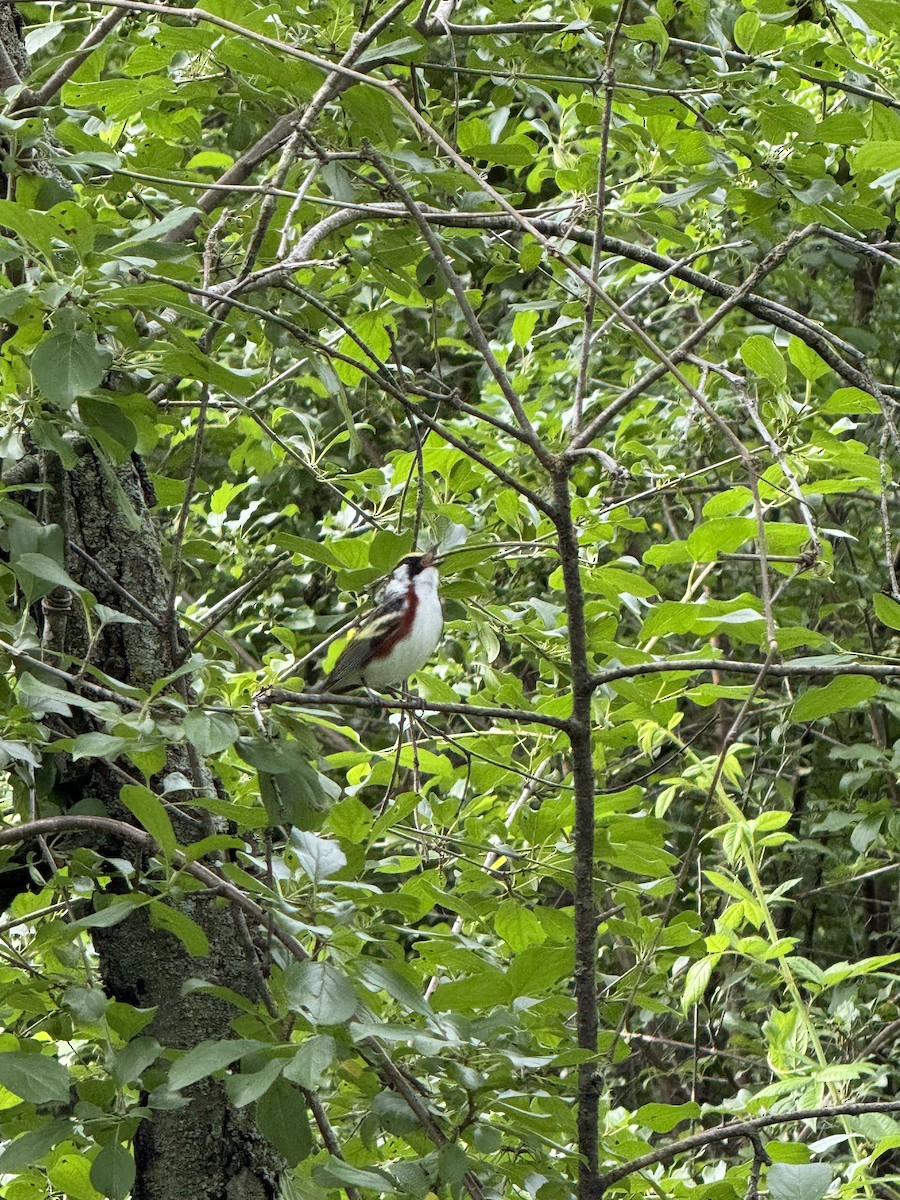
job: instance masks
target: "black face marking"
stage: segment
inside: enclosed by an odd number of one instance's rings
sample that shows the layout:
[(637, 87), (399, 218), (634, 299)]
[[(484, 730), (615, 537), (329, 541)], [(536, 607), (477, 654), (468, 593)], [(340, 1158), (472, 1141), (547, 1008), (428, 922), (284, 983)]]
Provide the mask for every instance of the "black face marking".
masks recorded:
[(410, 579), (414, 578), (424, 569), (423, 560), (425, 556), (408, 555), (401, 562), (406, 565), (408, 569)]

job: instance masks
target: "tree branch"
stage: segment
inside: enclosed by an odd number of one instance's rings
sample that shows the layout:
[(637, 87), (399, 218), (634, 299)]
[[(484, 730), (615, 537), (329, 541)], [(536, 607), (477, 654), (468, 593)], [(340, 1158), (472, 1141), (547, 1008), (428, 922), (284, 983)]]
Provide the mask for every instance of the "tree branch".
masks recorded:
[(841, 1116), (856, 1116), (871, 1113), (888, 1113), (900, 1111), (900, 1101), (851, 1103), (764, 1116), (740, 1122), (735, 1122), (691, 1135), (669, 1145), (647, 1153), (601, 1175), (599, 1182), (601, 1194), (615, 1183), (629, 1175), (660, 1163), (670, 1162), (681, 1154), (735, 1138), (751, 1138), (761, 1130), (782, 1124), (813, 1120), (823, 1120)]

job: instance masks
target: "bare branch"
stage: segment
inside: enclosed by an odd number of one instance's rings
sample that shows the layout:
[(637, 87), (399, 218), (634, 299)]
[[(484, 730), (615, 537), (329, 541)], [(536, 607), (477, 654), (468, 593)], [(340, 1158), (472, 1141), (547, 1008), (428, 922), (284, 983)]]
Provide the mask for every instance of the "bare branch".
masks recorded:
[(697, 1133), (643, 1155), (605, 1173), (600, 1179), (601, 1193), (623, 1178), (657, 1164), (670, 1162), (681, 1154), (735, 1138), (750, 1138), (760, 1130), (783, 1124), (805, 1121), (826, 1120), (841, 1116), (856, 1116), (871, 1113), (888, 1113), (900, 1111), (900, 1100), (883, 1102), (851, 1103), (768, 1115), (744, 1121), (737, 1121)]

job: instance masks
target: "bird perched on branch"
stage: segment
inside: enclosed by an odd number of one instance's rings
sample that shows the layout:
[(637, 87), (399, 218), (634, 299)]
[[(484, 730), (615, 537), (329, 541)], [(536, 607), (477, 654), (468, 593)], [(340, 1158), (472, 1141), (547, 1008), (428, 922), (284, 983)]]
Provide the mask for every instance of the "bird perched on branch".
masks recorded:
[(422, 554), (407, 555), (389, 576), (380, 593), (376, 609), (346, 646), (328, 676), (310, 689), (315, 692), (343, 692), (362, 685), (377, 689), (384, 689), (398, 684), (425, 665), (439, 642), (443, 631), (443, 608), (439, 590), (436, 547)]

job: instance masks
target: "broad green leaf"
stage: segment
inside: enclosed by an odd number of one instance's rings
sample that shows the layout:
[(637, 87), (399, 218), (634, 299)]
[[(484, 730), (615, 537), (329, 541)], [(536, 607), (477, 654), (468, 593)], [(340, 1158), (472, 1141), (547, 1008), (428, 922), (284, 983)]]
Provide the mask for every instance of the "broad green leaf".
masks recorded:
[(292, 1009), (305, 1011), (315, 1024), (333, 1025), (346, 1023), (357, 1009), (357, 996), (349, 979), (332, 964), (308, 961), (300, 963), (292, 963), (284, 972), (284, 985)]
[(900, 168), (900, 139), (894, 141), (872, 140), (861, 146), (853, 153), (852, 160), (854, 171), (859, 172), (876, 172), (880, 174)]
[(407, 36), (390, 42), (370, 47), (356, 59), (355, 65), (359, 67), (373, 61), (379, 61), (384, 58), (395, 58), (406, 57), (421, 50), (426, 44), (422, 39), (412, 36)]
[(804, 342), (795, 336), (791, 336), (788, 345), (788, 355), (792, 363), (808, 381), (813, 382), (833, 369), (825, 362)]
[(669, 34), (664, 24), (659, 17), (654, 14), (647, 17), (643, 22), (623, 26), (623, 33), (628, 37), (634, 40), (654, 42), (659, 48), (660, 57), (665, 56), (669, 43)]
[(531, 909), (513, 900), (501, 902), (494, 918), (494, 926), (497, 933), (515, 953), (533, 945), (538, 945), (546, 941), (546, 934), (537, 917)]
[(45, 554), (37, 552), (27, 552), (18, 555), (13, 561), (13, 570), (31, 599), (36, 599), (46, 594), (55, 587), (63, 587), (78, 595), (84, 595), (84, 589), (71, 578), (63, 566)]
[(170, 857), (176, 848), (177, 842), (171, 820), (161, 799), (146, 787), (134, 785), (126, 785), (121, 788), (120, 799), (157, 843), (165, 855)]
[[(209, 384), (225, 393), (239, 397), (245, 397), (251, 395), (255, 387), (254, 381), (250, 376), (239, 373), (228, 368), (204, 353), (185, 338), (175, 337), (175, 344), (165, 349), (161, 357), (161, 368), (168, 372)], [(169, 329), (170, 337), (175, 332)]]
[(791, 719), (796, 722), (812, 721), (842, 710), (855, 707), (871, 699), (878, 691), (881, 685), (879, 681), (868, 676), (852, 675), (841, 675), (822, 687), (809, 687), (794, 704), (791, 713)]
[(124, 1047), (113, 1054), (111, 1072), (116, 1081), (122, 1085), (139, 1079), (145, 1070), (155, 1062), (159, 1056), (161, 1048), (158, 1042), (153, 1038), (145, 1036), (135, 1038)]
[(20, 204), (3, 198), (0, 202), (0, 227), (5, 227), (19, 236), (22, 241), (40, 251), (45, 260), (49, 262), (52, 257), (52, 239), (55, 232), (54, 224), (48, 216), (42, 213), (29, 211)]
[(752, 51), (753, 40), (761, 25), (759, 16), (753, 11), (740, 13), (735, 22), (733, 34), (735, 42), (742, 50), (748, 52)]
[(880, 407), (876, 398), (856, 387), (838, 388), (821, 407), (821, 412), (827, 414), (845, 414), (849, 415), (868, 414), (876, 414), (880, 412)]
[(226, 1077), (225, 1086), (230, 1102), (238, 1108), (257, 1101), (270, 1089), (282, 1072), (285, 1062), (283, 1058), (272, 1058), (257, 1070), (243, 1074), (231, 1074)]
[(291, 834), (291, 845), (303, 870), (313, 883), (317, 884), (331, 877), (347, 865), (347, 857), (336, 842), (320, 837), (314, 833), (294, 829)]
[(134, 1159), (127, 1149), (118, 1142), (111, 1142), (102, 1147), (91, 1165), (90, 1178), (92, 1185), (104, 1196), (112, 1200), (126, 1200), (134, 1185), (136, 1172)]
[(496, 967), (485, 966), (478, 974), (454, 981), (441, 984), (435, 991), (432, 1002), (436, 1011), (467, 1011), (490, 1008), (496, 1005), (507, 1003), (511, 996), (511, 985), (505, 974)]
[(585, 590), (592, 592), (598, 592), (611, 598), (620, 597), (624, 594), (632, 595), (643, 598), (648, 598), (658, 593), (658, 588), (651, 582), (635, 571), (627, 571), (621, 568), (610, 566), (602, 566), (585, 571)]
[(401, 974), (399, 968), (391, 967), (386, 964), (364, 958), (359, 965), (358, 977), (365, 987), (375, 991), (384, 991), (412, 1011), (428, 1016), (431, 1010), (428, 1002), (422, 995), (419, 987)]
[(516, 313), (512, 325), (513, 340), (520, 348), (525, 348), (529, 343), (537, 323), (539, 314), (533, 310), (524, 310)]
[(398, 1193), (398, 1188), (387, 1173), (374, 1169), (362, 1169), (332, 1156), (325, 1164), (314, 1166), (312, 1174), (314, 1180), (329, 1189), (342, 1189), (347, 1186), (373, 1190), (379, 1195), (393, 1195)]
[(303, 1041), (293, 1058), (288, 1061), (284, 1068), (283, 1073), (285, 1078), (299, 1084), (305, 1088), (313, 1090), (318, 1088), (326, 1072), (336, 1057), (337, 1047), (334, 1039), (329, 1035), (312, 1035)]
[(100, 385), (112, 359), (111, 352), (99, 345), (95, 334), (88, 330), (67, 327), (54, 330), (40, 342), (31, 357), (31, 368), (36, 385), (51, 402), (66, 409), (80, 396), (87, 394)]
[(696, 526), (687, 539), (687, 546), (695, 562), (714, 562), (720, 553), (731, 553), (735, 551), (751, 538), (757, 535), (759, 530), (755, 519), (747, 517), (723, 517), (710, 519)]
[(900, 630), (900, 603), (883, 593), (875, 593), (873, 597), (874, 610), (878, 620), (891, 629)]
[(721, 955), (708, 955), (692, 964), (687, 973), (684, 984), (681, 1000), (682, 1011), (687, 1012), (697, 1003), (701, 1000), (705, 993)]
[(227, 1067), (245, 1055), (263, 1048), (265, 1043), (247, 1039), (235, 1039), (233, 1040), (207, 1040), (199, 1043), (186, 1052), (174, 1062), (169, 1072), (168, 1085), (173, 1091), (185, 1088), (203, 1078)]
[(207, 935), (200, 925), (179, 908), (174, 905), (155, 900), (149, 907), (150, 920), (154, 928), (166, 930), (178, 938), (193, 957), (206, 958), (209, 954), (209, 941)]
[(39, 1104), (54, 1102), (65, 1102), (69, 1096), (69, 1077), (66, 1068), (54, 1058), (42, 1054), (17, 1051), (1, 1051), (0, 1056), (0, 1084), (21, 1098)]
[(535, 159), (537, 152), (537, 148), (531, 140), (523, 137), (494, 144), (483, 144), (472, 147), (470, 151), (471, 157), (491, 163), (514, 167), (521, 167), (530, 165)]
[(107, 998), (104, 992), (99, 988), (69, 987), (63, 995), (63, 1004), (72, 1011), (78, 1020), (90, 1024), (95, 1024), (105, 1015), (107, 1004)]
[(10, 1175), (24, 1170), (39, 1162), (52, 1147), (70, 1138), (74, 1132), (71, 1120), (55, 1120), (22, 1134), (8, 1143), (0, 1153), (0, 1172)]
[(721, 626), (754, 626), (763, 621), (763, 615), (756, 607), (759, 603), (756, 597), (744, 594), (731, 601), (711, 601), (703, 603), (664, 601), (650, 609), (641, 629), (641, 640), (673, 634), (697, 633), (708, 636)]
[(168, 232), (179, 227), (188, 219), (198, 211), (188, 206), (174, 209), (158, 220), (151, 222), (138, 232), (132, 235), (115, 247), (117, 252), (122, 253), (136, 246), (152, 241), (158, 241)]
[(766, 1170), (765, 1177), (769, 1192), (774, 1200), (821, 1200), (831, 1185), (834, 1174), (833, 1169), (826, 1164), (814, 1163), (797, 1164), (775, 1162)]
[(183, 727), (188, 739), (202, 757), (218, 754), (225, 750), (238, 739), (238, 728), (229, 717), (218, 714), (189, 714), (184, 720)]
[(653, 1103), (643, 1105), (635, 1112), (635, 1118), (638, 1124), (659, 1133), (668, 1133), (684, 1120), (693, 1120), (701, 1115), (700, 1106), (691, 1102), (678, 1105)]
[(758, 334), (747, 338), (740, 349), (741, 358), (752, 371), (778, 387), (786, 381), (786, 367), (783, 357), (770, 336)]
[(68, 1200), (101, 1200), (101, 1193), (96, 1190), (90, 1179), (92, 1161), (81, 1153), (67, 1153), (59, 1155), (58, 1151), (47, 1170), (47, 1174), (52, 1187)]
[(255, 1111), (256, 1124), (260, 1131), (284, 1158), (289, 1167), (294, 1167), (311, 1153), (313, 1143), (305, 1100), (301, 1091), (283, 1078), (278, 1078), (265, 1092), (257, 1103)]

